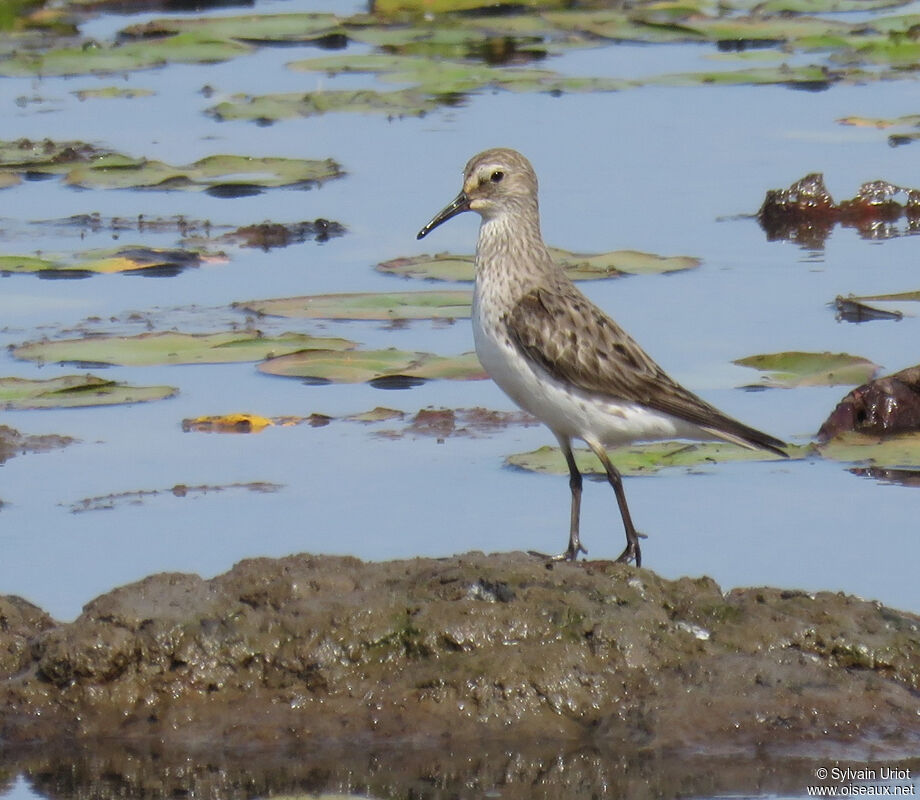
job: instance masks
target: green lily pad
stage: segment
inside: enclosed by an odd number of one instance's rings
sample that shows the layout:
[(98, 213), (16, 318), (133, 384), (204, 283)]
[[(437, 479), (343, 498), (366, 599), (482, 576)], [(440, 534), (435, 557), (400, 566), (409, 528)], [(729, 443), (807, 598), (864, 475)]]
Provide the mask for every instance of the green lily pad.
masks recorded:
[(254, 313), (280, 317), (358, 320), (450, 319), (469, 317), (471, 312), (471, 294), (466, 291), (424, 291), (418, 292), (368, 293), (353, 293), (331, 294), (242, 302), (233, 306)]
[(217, 196), (232, 196), (236, 194), (250, 194), (265, 188), (313, 186), (344, 175), (340, 167), (333, 159), (315, 160), (270, 157), (262, 158), (228, 155), (217, 155), (204, 158), (190, 165), (172, 166), (158, 161), (134, 158), (86, 143), (74, 141), (36, 141), (22, 139), (14, 141), (0, 141), (0, 175), (63, 175), (65, 183), (82, 188), (128, 188), (204, 190)]
[[(487, 8), (494, 4), (490, 0), (375, 0), (373, 8), (375, 13), (387, 16), (397, 15), (408, 12), (410, 13), (430, 15)], [(544, 0), (520, 0), (515, 4), (522, 7), (531, 6), (538, 8), (552, 5)]]
[(335, 90), (258, 95), (236, 94), (208, 109), (206, 113), (221, 121), (234, 120), (255, 121), (265, 125), (283, 119), (314, 116), (329, 112), (346, 111), (356, 113), (384, 113), (391, 117), (420, 116), (442, 105), (447, 101), (444, 97), (427, 95), (415, 89), (386, 92), (360, 89), (356, 90)]
[(13, 77), (42, 76), (64, 76), (119, 73), (164, 66), (169, 63), (215, 63), (228, 60), (252, 52), (252, 47), (237, 41), (211, 39), (206, 34), (182, 33), (174, 36), (146, 41), (103, 43), (89, 41), (79, 46), (69, 46), (45, 50), (19, 49), (8, 58), (0, 61), (0, 76)]
[(73, 93), (79, 100), (84, 101), (90, 99), (134, 99), (140, 97), (147, 97), (156, 94), (153, 90), (142, 88), (130, 88), (114, 86), (107, 86), (107, 87), (84, 89), (74, 91)]
[(32, 380), (13, 377), (0, 378), (0, 407), (8, 409), (34, 409), (73, 408), (146, 402), (169, 398), (178, 393), (178, 388), (167, 386), (134, 386), (107, 380), (91, 375), (69, 375), (46, 380)]
[(369, 351), (356, 350), (335, 352), (317, 350), (303, 351), (272, 359), (259, 365), (258, 369), (267, 374), (305, 379), (315, 382), (330, 383), (359, 383), (391, 378), (478, 380), (488, 377), (473, 352), (450, 358), (433, 354), (386, 349)]
[(104, 163), (91, 163), (74, 166), (64, 178), (67, 184), (84, 188), (124, 188), (175, 189), (204, 189), (218, 196), (225, 187), (231, 195), (233, 187), (249, 187), (253, 189), (284, 187), (306, 187), (321, 184), (327, 180), (340, 177), (344, 173), (333, 159), (309, 160), (270, 157), (254, 158), (242, 156), (219, 155), (205, 158), (186, 166), (176, 167), (157, 161), (144, 161), (139, 164), (110, 166)]
[(862, 435), (854, 433), (845, 433), (817, 447), (823, 457), (837, 461), (859, 463), (868, 463), (876, 466), (887, 467), (920, 468), (920, 434), (906, 434), (883, 438)]
[[(611, 459), (621, 473), (627, 475), (649, 475), (666, 468), (680, 467), (689, 468), (729, 461), (784, 461), (780, 456), (763, 450), (753, 450), (732, 444), (720, 442), (689, 443), (669, 441), (611, 449), (608, 451)], [(568, 475), (566, 460), (558, 447), (543, 446), (534, 451), (508, 456), (505, 465), (520, 469), (547, 474)], [(573, 451), (579, 469), (583, 474), (606, 475), (603, 466), (591, 450), (576, 447)], [(790, 445), (789, 450), (791, 457), (800, 458), (806, 455), (808, 448)]]
[(125, 28), (119, 33), (122, 39), (128, 38), (140, 41), (157, 41), (183, 33), (211, 41), (234, 41), (255, 44), (286, 44), (309, 43), (333, 34), (342, 34), (342, 19), (332, 13), (291, 13), (287, 14), (250, 14), (230, 16), (193, 16), (157, 19)]
[(194, 334), (174, 332), (147, 333), (134, 336), (91, 336), (79, 339), (45, 341), (28, 343), (13, 349), (12, 354), (16, 358), (44, 363), (66, 363), (141, 366), (173, 364), (185, 364), (226, 363), (256, 361), (309, 348), (321, 348), (325, 351), (350, 349), (356, 344), (346, 339), (317, 337), (295, 333), (286, 333), (276, 337), (262, 337), (258, 331), (233, 331), (213, 334)]
[[(693, 268), (700, 264), (700, 259), (686, 256), (664, 257), (637, 251), (627, 250), (598, 254), (578, 254), (557, 248), (550, 248), (551, 254), (573, 280), (586, 280), (613, 277), (618, 277), (623, 274), (647, 274), (671, 272)], [(424, 255), (395, 259), (377, 264), (376, 270), (388, 274), (422, 279), (470, 282), (474, 280), (474, 256), (443, 253), (432, 256)]]
[(859, 385), (873, 378), (879, 369), (879, 366), (864, 358), (847, 354), (817, 353), (791, 351), (782, 353), (756, 355), (734, 360), (735, 364), (760, 370), (768, 373), (757, 386), (788, 388), (799, 386)]

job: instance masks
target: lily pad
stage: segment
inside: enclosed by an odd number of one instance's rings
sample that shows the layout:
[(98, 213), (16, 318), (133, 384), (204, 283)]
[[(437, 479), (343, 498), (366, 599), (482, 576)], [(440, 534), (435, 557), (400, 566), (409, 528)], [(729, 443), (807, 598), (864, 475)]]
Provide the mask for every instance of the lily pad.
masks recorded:
[(41, 409), (86, 407), (138, 403), (170, 398), (179, 392), (177, 388), (168, 386), (138, 386), (106, 380), (92, 375), (69, 375), (46, 380), (33, 380), (14, 377), (0, 378), (0, 407), (8, 409)]
[(235, 303), (234, 307), (257, 314), (295, 318), (309, 318), (351, 320), (451, 319), (470, 317), (472, 296), (468, 291), (422, 291), (414, 292), (328, 294)]
[(459, 98), (429, 95), (414, 89), (385, 92), (363, 89), (350, 90), (330, 90), (310, 92), (280, 93), (261, 95), (235, 94), (207, 110), (208, 114), (221, 121), (232, 120), (244, 120), (267, 124), (284, 119), (315, 116), (329, 112), (344, 111), (356, 113), (383, 113), (391, 117), (420, 116), (445, 104), (456, 104)]
[[(761, 450), (753, 450), (732, 444), (719, 442), (688, 443), (671, 441), (619, 448), (609, 450), (610, 458), (622, 474), (635, 476), (653, 474), (661, 469), (677, 467), (690, 468), (728, 461), (759, 461), (784, 460), (780, 456)], [(561, 450), (556, 447), (544, 446), (532, 452), (510, 455), (504, 464), (523, 470), (548, 474), (568, 475), (567, 465)], [(573, 451), (579, 469), (583, 474), (605, 475), (603, 466), (591, 450), (576, 447)], [(804, 457), (809, 448), (789, 446), (790, 455), (795, 458)]]
[[(272, 359), (259, 365), (258, 369), (267, 374), (305, 379), (317, 383), (355, 383), (377, 381), (390, 378), (467, 380), (480, 380), (488, 377), (473, 352), (450, 358), (433, 354), (386, 349), (369, 351), (357, 350), (342, 352), (314, 350), (300, 352)], [(394, 382), (393, 386), (403, 386)]]
[(825, 458), (843, 462), (862, 463), (885, 467), (920, 467), (920, 434), (913, 433), (882, 438), (853, 433), (844, 433), (819, 446), (819, 452)]
[(196, 431), (230, 433), (257, 433), (267, 427), (276, 425), (273, 420), (256, 414), (246, 413), (234, 413), (216, 416), (202, 416), (182, 420), (182, 427), (184, 431)]
[(142, 88), (130, 88), (114, 86), (107, 86), (107, 87), (84, 89), (74, 91), (73, 93), (79, 100), (84, 101), (90, 99), (132, 99), (142, 97), (148, 97), (156, 94), (153, 90)]
[(282, 45), (309, 43), (330, 35), (343, 33), (341, 18), (331, 13), (291, 13), (287, 14), (253, 14), (222, 16), (192, 16), (156, 19), (148, 22), (129, 26), (120, 32), (120, 38), (141, 41), (159, 41), (182, 33), (194, 35), (212, 41), (234, 41), (255, 44), (278, 44)]
[(735, 364), (753, 368), (768, 373), (756, 387), (783, 388), (806, 386), (858, 385), (871, 379), (879, 371), (879, 366), (864, 358), (842, 353), (837, 354), (791, 351), (781, 353), (756, 355), (734, 360)]
[(182, 33), (175, 36), (149, 41), (102, 43), (90, 40), (75, 46), (68, 46), (43, 50), (19, 49), (8, 58), (0, 61), (0, 75), (10, 77), (45, 76), (64, 76), (119, 73), (165, 66), (169, 63), (214, 63), (226, 61), (253, 51), (245, 44), (227, 39), (218, 40), (194, 33)]
[(331, 159), (315, 160), (268, 157), (262, 158), (232, 155), (209, 156), (190, 165), (172, 166), (156, 160), (138, 159), (79, 141), (37, 141), (21, 139), (14, 141), (0, 141), (0, 175), (26, 176), (63, 175), (65, 184), (82, 188), (141, 188), (167, 190), (205, 190), (216, 196), (233, 196), (237, 194), (251, 194), (266, 188), (289, 187), (304, 189), (344, 175), (337, 162)]
[(80, 339), (56, 340), (28, 343), (12, 349), (13, 357), (43, 363), (65, 363), (140, 366), (175, 364), (229, 363), (255, 361), (310, 348), (321, 348), (325, 351), (353, 348), (355, 343), (345, 339), (318, 337), (295, 333), (286, 333), (276, 337), (263, 337), (259, 331), (250, 330), (207, 334), (194, 334), (175, 332), (161, 332), (122, 337), (114, 336), (92, 336)]
[(872, 295), (868, 295), (852, 298), (859, 301), (913, 302), (920, 302), (920, 290), (916, 291), (909, 291), (898, 293), (892, 293)]
[(29, 256), (9, 255), (0, 256), (0, 274), (26, 273), (48, 278), (78, 278), (98, 274), (128, 273), (160, 276), (175, 275), (187, 268), (199, 266), (204, 260), (226, 260), (224, 256), (207, 254), (190, 250), (127, 246), (114, 249), (93, 251), (82, 254), (72, 261), (54, 260)]
[[(586, 280), (621, 276), (625, 274), (646, 274), (672, 272), (693, 268), (701, 264), (699, 259), (687, 256), (666, 257), (630, 250), (615, 251), (599, 254), (578, 254), (557, 248), (550, 248), (551, 254), (573, 280)], [(377, 264), (376, 270), (388, 274), (422, 279), (470, 282), (474, 280), (474, 256), (443, 253), (432, 256), (424, 255), (395, 259)]]
[(69, 170), (64, 179), (67, 184), (84, 188), (130, 188), (204, 190), (215, 196), (233, 196), (235, 187), (240, 187), (238, 194), (251, 194), (253, 190), (281, 187), (307, 188), (344, 175), (340, 167), (333, 159), (310, 160), (269, 157), (259, 158), (229, 155), (218, 155), (204, 158), (190, 165), (175, 167), (162, 162), (145, 160), (138, 164), (109, 166), (105, 163), (80, 164)]

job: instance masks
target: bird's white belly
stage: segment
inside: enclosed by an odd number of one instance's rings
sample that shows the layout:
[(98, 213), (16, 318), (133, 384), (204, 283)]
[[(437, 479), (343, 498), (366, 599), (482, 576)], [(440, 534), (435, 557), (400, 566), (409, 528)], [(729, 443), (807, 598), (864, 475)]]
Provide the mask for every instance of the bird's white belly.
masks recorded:
[(542, 421), (559, 437), (590, 439), (600, 444), (611, 447), (634, 442), (677, 438), (708, 439), (714, 438), (694, 425), (667, 414), (632, 403), (598, 396), (567, 385), (553, 377), (541, 367), (533, 364), (518, 352), (513, 344), (505, 338), (503, 328), (482, 317), (479, 309), (474, 307), (473, 322), (474, 340), (478, 358), (494, 381), (516, 404)]

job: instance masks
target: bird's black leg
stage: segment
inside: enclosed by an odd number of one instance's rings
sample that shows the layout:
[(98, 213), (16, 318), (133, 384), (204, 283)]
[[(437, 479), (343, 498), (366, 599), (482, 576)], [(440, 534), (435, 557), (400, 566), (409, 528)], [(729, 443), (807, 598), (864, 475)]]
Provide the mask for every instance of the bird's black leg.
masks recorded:
[(531, 550), (530, 554), (553, 561), (575, 561), (580, 553), (587, 554), (587, 550), (581, 545), (579, 532), (580, 524), (580, 510), (582, 490), (582, 477), (576, 465), (570, 442), (560, 438), (560, 443), (570, 474), (569, 484), (572, 497), (571, 503), (569, 544), (567, 550), (559, 554), (550, 556)]
[(606, 452), (599, 444), (595, 444), (589, 441), (588, 445), (603, 464), (608, 481), (614, 489), (626, 535), (627, 543), (626, 547), (616, 561), (626, 563), (634, 560), (637, 567), (641, 566), (641, 550), (639, 544), (639, 536), (632, 522), (623, 488), (621, 475), (611, 462)]

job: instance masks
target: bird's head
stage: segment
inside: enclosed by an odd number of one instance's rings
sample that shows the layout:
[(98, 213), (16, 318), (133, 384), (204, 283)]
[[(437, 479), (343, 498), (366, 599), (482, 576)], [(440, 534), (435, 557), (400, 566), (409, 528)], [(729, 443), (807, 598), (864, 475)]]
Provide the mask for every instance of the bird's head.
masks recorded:
[(442, 223), (462, 212), (472, 210), (478, 213), (485, 221), (507, 214), (518, 214), (537, 209), (537, 178), (529, 161), (517, 151), (504, 148), (495, 148), (483, 152), (473, 157), (465, 167), (463, 188), (454, 200), (426, 224), (416, 237), (421, 239)]

